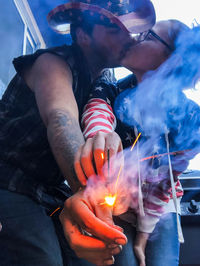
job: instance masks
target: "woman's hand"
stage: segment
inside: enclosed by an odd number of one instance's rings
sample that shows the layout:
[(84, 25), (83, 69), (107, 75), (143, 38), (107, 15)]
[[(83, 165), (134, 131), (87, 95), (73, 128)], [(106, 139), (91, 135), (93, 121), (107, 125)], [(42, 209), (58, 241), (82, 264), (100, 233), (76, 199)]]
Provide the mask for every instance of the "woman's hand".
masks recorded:
[[(109, 156), (113, 158), (118, 152), (122, 152), (123, 149), (120, 137), (118, 135), (116, 132), (105, 133), (100, 131), (92, 138), (87, 139), (85, 144), (80, 148), (76, 155), (74, 164), (76, 173), (79, 180), (82, 185), (85, 186), (89, 177), (97, 175), (101, 177), (105, 176), (103, 172), (103, 164), (107, 161), (108, 157), (108, 149), (109, 151)], [(123, 165), (123, 156), (121, 156), (122, 163)]]
[(148, 238), (149, 238), (149, 234), (147, 233), (141, 232), (137, 232), (136, 239), (134, 246), (134, 250), (137, 258), (139, 262), (139, 266), (144, 266), (146, 265), (145, 260), (145, 250)]

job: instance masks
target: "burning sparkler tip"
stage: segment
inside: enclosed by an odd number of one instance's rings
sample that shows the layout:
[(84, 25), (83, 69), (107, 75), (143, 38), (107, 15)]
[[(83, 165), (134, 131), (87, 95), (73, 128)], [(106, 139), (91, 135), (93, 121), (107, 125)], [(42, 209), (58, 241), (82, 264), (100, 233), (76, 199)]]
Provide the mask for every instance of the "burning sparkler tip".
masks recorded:
[(116, 195), (108, 195), (110, 196), (105, 196), (105, 203), (109, 206), (113, 206), (115, 203), (116, 199)]

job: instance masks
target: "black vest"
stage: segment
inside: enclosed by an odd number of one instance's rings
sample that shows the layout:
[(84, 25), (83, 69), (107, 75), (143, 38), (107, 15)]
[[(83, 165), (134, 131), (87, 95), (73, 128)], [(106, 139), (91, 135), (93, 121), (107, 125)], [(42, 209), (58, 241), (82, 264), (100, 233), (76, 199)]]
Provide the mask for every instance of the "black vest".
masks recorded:
[[(73, 77), (73, 89), (79, 110), (80, 115), (87, 101), (89, 93), (91, 80), (82, 54), (78, 47), (74, 46), (64, 46), (55, 48), (38, 50), (35, 54), (24, 56), (14, 59), (13, 63), (17, 72), (15, 76), (8, 86), (0, 102), (0, 188), (7, 188), (12, 191), (34, 195), (36, 189), (43, 186), (47, 187), (60, 185), (64, 180), (53, 156), (47, 138), (47, 130), (39, 114), (34, 94), (25, 83), (21, 75), (22, 71), (26, 68), (31, 66), (40, 55), (48, 52), (62, 57), (67, 62), (71, 69)], [(26, 193), (29, 189), (31, 192)]]

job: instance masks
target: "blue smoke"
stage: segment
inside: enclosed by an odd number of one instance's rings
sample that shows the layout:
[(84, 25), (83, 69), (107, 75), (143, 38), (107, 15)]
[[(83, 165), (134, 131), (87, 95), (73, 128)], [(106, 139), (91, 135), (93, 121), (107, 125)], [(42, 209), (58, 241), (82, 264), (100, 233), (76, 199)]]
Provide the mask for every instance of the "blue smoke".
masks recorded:
[[(166, 144), (164, 140), (164, 134), (169, 131), (170, 151), (191, 149), (196, 150), (193, 154), (199, 152), (200, 136), (200, 108), (197, 104), (190, 100), (184, 95), (183, 90), (194, 87), (194, 83), (200, 75), (200, 28), (196, 27), (181, 34), (177, 40), (176, 45), (176, 50), (168, 60), (162, 64), (158, 70), (147, 74), (146, 79), (138, 85), (137, 89), (128, 89), (118, 96), (115, 102), (115, 111), (118, 118), (124, 123), (132, 127), (137, 127), (142, 134), (146, 139), (143, 146), (145, 150), (143, 156), (152, 149), (152, 142), (160, 147), (159, 153), (166, 152)], [(189, 158), (193, 157), (190, 153)], [(161, 147), (165, 146), (162, 151)]]

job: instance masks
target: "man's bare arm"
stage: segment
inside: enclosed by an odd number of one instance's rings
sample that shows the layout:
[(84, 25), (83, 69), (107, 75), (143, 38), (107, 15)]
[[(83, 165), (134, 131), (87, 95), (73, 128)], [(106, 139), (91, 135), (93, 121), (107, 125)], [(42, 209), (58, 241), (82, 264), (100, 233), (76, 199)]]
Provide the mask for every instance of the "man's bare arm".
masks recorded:
[(63, 174), (67, 180), (73, 191), (76, 191), (80, 185), (74, 173), (73, 163), (75, 154), (80, 146), (84, 143), (84, 139), (79, 124), (78, 109), (72, 88), (72, 75), (69, 66), (60, 57), (50, 54), (42, 54), (36, 61), (32, 67), (24, 73), (24, 77), (28, 85), (33, 91), (35, 95), (40, 114), (47, 128), (47, 134), (49, 142), (55, 158)]
[(62, 171), (65, 177), (73, 191), (75, 191), (81, 186), (75, 174), (73, 165), (74, 157), (78, 149), (84, 142), (83, 136), (80, 130), (79, 124), (75, 118), (71, 116), (71, 113), (65, 110), (59, 109), (54, 109), (51, 114), (50, 124), (48, 124), (48, 138), (55, 157), (59, 165), (62, 165)]

